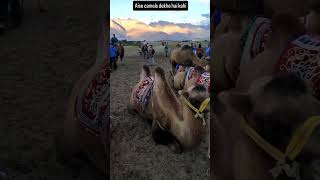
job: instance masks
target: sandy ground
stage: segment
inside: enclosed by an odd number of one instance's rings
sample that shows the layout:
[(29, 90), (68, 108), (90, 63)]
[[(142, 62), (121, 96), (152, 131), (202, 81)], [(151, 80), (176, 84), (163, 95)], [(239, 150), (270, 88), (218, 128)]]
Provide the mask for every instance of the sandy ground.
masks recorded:
[[(195, 180), (201, 180), (208, 179), (207, 172), (209, 165), (209, 161), (207, 155), (207, 145), (204, 143), (194, 150), (180, 154), (173, 153), (168, 147), (160, 145), (156, 145), (152, 139), (150, 126), (137, 115), (133, 115), (129, 114), (126, 107), (131, 89), (139, 80), (142, 65), (146, 63), (146, 60), (139, 56), (137, 47), (125, 47), (125, 54), (124, 63), (118, 62), (118, 69), (111, 74), (111, 119), (113, 123), (111, 141), (111, 179), (151, 179), (156, 180), (163, 179), (186, 180), (190, 179)], [(169, 59), (164, 58), (163, 54), (164, 48), (158, 45), (154, 47), (158, 53), (156, 57), (157, 65), (163, 68), (169, 73)]]
[(55, 149), (53, 138), (56, 132), (61, 128), (64, 117), (66, 104), (73, 85), (95, 60), (97, 39), (101, 23), (98, 18), (100, 3), (89, 0), (76, 0), (62, 1), (48, 0), (49, 12), (41, 14), (37, 8), (35, 0), (25, 1), (25, 16), (23, 24), (20, 28), (10, 31), (0, 38), (0, 100), (1, 104), (0, 113), (0, 168), (8, 173), (13, 180), (68, 180), (75, 179), (79, 180), (104, 179), (94, 168), (85, 162), (79, 161), (75, 167), (66, 166), (55, 161)]

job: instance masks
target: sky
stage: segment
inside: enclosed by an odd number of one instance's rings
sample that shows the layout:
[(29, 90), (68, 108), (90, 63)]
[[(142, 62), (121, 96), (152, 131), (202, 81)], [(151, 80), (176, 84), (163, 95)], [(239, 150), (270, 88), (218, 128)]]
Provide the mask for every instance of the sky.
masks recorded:
[(189, 6), (188, 11), (133, 11), (133, 0), (110, 0), (110, 15), (111, 19), (119, 18), (122, 19), (127, 19), (129, 18), (138, 20), (143, 22), (149, 25), (150, 22), (165, 21), (176, 23), (190, 23), (196, 25), (209, 25), (209, 20), (208, 16), (210, 12), (210, 0), (188, 0)]

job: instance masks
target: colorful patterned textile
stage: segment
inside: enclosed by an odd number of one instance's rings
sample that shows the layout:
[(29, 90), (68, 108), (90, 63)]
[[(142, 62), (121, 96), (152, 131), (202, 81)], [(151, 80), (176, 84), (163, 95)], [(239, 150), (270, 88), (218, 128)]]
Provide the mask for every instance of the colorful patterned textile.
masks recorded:
[(186, 73), (186, 77), (185, 78), (186, 80), (190, 80), (194, 75), (195, 71), (195, 68), (193, 67), (187, 67), (185, 71)]
[[(85, 127), (89, 131), (98, 136), (103, 132), (105, 132), (109, 125), (108, 124), (110, 116), (109, 108), (110, 90), (110, 73), (109, 64), (106, 59), (100, 68), (89, 83), (86, 89), (78, 95), (75, 110), (76, 116), (80, 123), (80, 125)], [(106, 136), (105, 134), (102, 136)]]
[(148, 103), (150, 95), (151, 95), (153, 87), (154, 78), (152, 77), (145, 77), (145, 79), (140, 83), (138, 87), (133, 94), (133, 97), (132, 97), (136, 106), (139, 107), (141, 107), (144, 111)]
[(198, 84), (196, 85), (202, 85), (206, 88), (209, 93), (210, 91), (210, 74), (209, 72), (205, 72), (203, 73), (202, 73), (196, 83)]
[(297, 75), (307, 82), (313, 90), (316, 97), (320, 99), (320, 37), (308, 34), (306, 34), (301, 36), (289, 44), (280, 57), (275, 69), (276, 72), (290, 72), (297, 73)]
[(251, 61), (260, 53), (264, 51), (265, 45), (265, 44), (269, 39), (271, 32), (271, 22), (269, 19), (263, 18), (255, 18), (254, 21), (250, 27), (248, 33), (246, 34), (246, 38), (245, 43), (243, 49), (241, 60), (241, 63), (247, 63)]

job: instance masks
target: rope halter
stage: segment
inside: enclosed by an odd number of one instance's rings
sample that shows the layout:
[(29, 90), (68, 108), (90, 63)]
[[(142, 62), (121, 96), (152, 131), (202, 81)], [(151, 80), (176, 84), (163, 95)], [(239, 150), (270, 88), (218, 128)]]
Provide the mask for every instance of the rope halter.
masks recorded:
[[(268, 154), (276, 160), (278, 161), (275, 168), (271, 169), (271, 174), (275, 180), (284, 170), (288, 177), (292, 177), (300, 180), (299, 171), (299, 164), (293, 160), (297, 159), (296, 158), (301, 152), (303, 148), (310, 138), (315, 129), (320, 125), (320, 116), (312, 116), (305, 121), (304, 124), (295, 130), (284, 153), (269, 143), (265, 140), (253, 129), (248, 125), (246, 121), (242, 118), (241, 123), (242, 129), (245, 133), (247, 135), (261, 148)], [(287, 160), (294, 161), (291, 166), (287, 162)]]
[(200, 109), (198, 109), (191, 104), (183, 95), (180, 96), (182, 96), (185, 103), (188, 107), (189, 107), (196, 113), (194, 117), (197, 119), (202, 119), (202, 125), (205, 126), (206, 126), (206, 123), (203, 112), (209, 103), (210, 102), (210, 98), (206, 98), (201, 104), (199, 108)]

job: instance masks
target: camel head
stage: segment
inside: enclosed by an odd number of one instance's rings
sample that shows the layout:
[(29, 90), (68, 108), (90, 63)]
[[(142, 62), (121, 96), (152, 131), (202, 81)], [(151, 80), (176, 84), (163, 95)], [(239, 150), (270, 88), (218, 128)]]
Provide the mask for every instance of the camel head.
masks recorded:
[[(239, 173), (240, 179), (246, 179), (250, 180), (257, 179), (267, 179), (271, 177), (268, 170), (273, 169), (277, 161), (272, 157), (270, 152), (263, 150), (265, 146), (254, 142), (253, 138), (248, 136), (249, 133), (239, 127), (244, 127), (241, 120), (245, 120), (248, 125), (267, 142), (280, 151), (284, 153), (288, 147), (289, 142), (291, 142), (293, 136), (297, 134), (297, 129), (301, 127), (312, 117), (320, 116), (320, 102), (314, 98), (304, 81), (294, 74), (278, 74), (272, 77), (265, 77), (254, 82), (247, 93), (227, 92), (218, 95), (218, 102), (213, 109), (218, 118), (218, 124), (226, 129), (231, 128), (227, 133), (231, 134), (233, 141), (227, 141), (232, 143), (241, 142), (245, 150), (241, 151), (240, 147), (233, 147), (233, 151), (236, 152), (238, 164), (233, 171)], [(312, 134), (296, 157), (292, 161), (297, 161), (300, 165), (300, 171), (301, 179), (313, 179), (320, 170), (318, 166), (320, 159), (320, 148), (319, 144), (320, 136), (320, 130), (317, 126)], [(232, 166), (231, 165), (224, 164), (226, 168)], [(250, 168), (254, 168), (257, 173), (253, 172)], [(233, 111), (233, 116), (229, 114)]]
[(193, 66), (194, 62), (194, 59), (197, 58), (193, 51), (192, 47), (188, 45), (185, 45), (181, 47), (180, 51), (178, 56), (177, 63), (185, 66)]
[[(193, 105), (196, 109), (200, 109), (200, 107), (204, 101), (210, 97), (210, 95), (206, 89), (203, 85), (194, 85), (188, 88), (189, 89), (179, 91), (179, 95), (182, 96), (182, 100), (184, 103), (184, 99), (188, 100), (192, 106)], [(203, 111), (204, 113), (208, 113), (210, 109), (209, 106), (209, 104), (208, 103), (205, 107), (205, 108)]]

